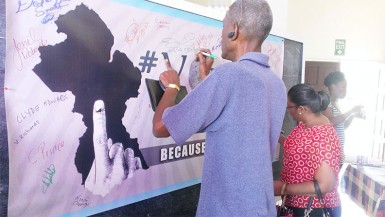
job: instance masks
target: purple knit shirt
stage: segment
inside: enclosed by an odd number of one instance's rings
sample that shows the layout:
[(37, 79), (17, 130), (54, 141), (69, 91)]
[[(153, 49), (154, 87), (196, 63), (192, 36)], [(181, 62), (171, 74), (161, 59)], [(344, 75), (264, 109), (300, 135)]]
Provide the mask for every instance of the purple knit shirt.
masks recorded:
[(284, 117), (286, 105), (286, 89), (281, 79), (271, 71), (268, 65), (268, 56), (260, 53), (253, 52), (243, 55), (238, 62), (226, 63), (216, 67), (203, 82), (194, 89), (178, 104), (166, 110), (162, 119), (175, 142), (180, 145), (196, 132), (206, 132), (206, 140), (201, 189), (198, 207), (197, 216), (275, 216), (275, 203), (273, 189), (272, 159), (278, 140)]

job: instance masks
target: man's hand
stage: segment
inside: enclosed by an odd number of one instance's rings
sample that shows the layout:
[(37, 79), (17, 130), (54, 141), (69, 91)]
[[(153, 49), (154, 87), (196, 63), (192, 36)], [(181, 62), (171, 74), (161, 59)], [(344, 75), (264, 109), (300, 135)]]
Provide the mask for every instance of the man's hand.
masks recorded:
[(212, 66), (214, 62), (214, 59), (211, 58), (203, 55), (200, 51), (202, 51), (206, 53), (211, 54), (211, 51), (208, 49), (202, 49), (202, 48), (196, 53), (196, 57), (195, 60), (199, 61), (199, 70), (200, 80), (204, 80), (209, 73), (210, 73)]
[(164, 71), (160, 76), (160, 80), (164, 86), (165, 87), (166, 87), (170, 84), (174, 84), (180, 87), (180, 79), (178, 73), (172, 67), (169, 61), (167, 60), (165, 60), (165, 64), (167, 69), (167, 71)]
[(103, 100), (98, 100), (94, 103), (93, 114), (93, 125), (94, 131), (93, 138), (95, 158), (89, 174), (85, 182), (85, 187), (92, 192), (99, 195), (104, 196), (115, 186), (122, 183), (127, 177), (127, 176), (132, 177), (135, 170), (141, 168), (140, 159), (134, 157), (133, 149), (127, 148), (124, 152), (122, 143), (117, 143), (113, 144), (112, 140), (107, 138), (105, 108)]

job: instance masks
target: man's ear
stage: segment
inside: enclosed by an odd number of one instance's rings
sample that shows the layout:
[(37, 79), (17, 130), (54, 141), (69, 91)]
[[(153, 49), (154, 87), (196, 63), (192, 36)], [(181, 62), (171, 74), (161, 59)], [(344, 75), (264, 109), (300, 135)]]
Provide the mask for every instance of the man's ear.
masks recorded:
[(238, 38), (239, 32), (239, 28), (238, 24), (234, 23), (233, 25), (234, 31), (233, 30), (234, 33), (232, 37), (230, 39), (234, 41), (235, 40)]

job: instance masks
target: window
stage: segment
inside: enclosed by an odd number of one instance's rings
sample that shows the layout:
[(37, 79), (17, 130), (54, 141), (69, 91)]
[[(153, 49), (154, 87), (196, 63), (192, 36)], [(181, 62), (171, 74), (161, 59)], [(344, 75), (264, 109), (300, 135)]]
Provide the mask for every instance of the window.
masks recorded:
[(366, 118), (364, 119), (355, 118), (350, 126), (346, 130), (345, 153), (347, 156), (347, 161), (354, 162), (358, 155), (363, 155), (368, 157), (370, 162), (385, 162), (384, 156), (385, 136), (385, 64), (382, 64), (370, 62), (348, 61), (341, 61), (341, 71), (345, 74), (347, 81), (347, 95), (345, 99), (339, 101), (341, 107), (344, 113), (356, 105), (364, 105), (366, 113)]

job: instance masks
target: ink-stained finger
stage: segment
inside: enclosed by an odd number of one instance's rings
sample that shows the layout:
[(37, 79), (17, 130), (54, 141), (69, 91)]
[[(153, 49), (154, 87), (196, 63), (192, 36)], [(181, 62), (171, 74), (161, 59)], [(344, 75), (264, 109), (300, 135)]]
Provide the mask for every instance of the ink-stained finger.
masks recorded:
[(105, 171), (109, 161), (107, 142), (106, 121), (105, 108), (104, 103), (102, 100), (98, 100), (94, 102), (93, 115), (93, 138), (95, 157), (96, 168), (98, 168), (97, 172), (103, 174)]

